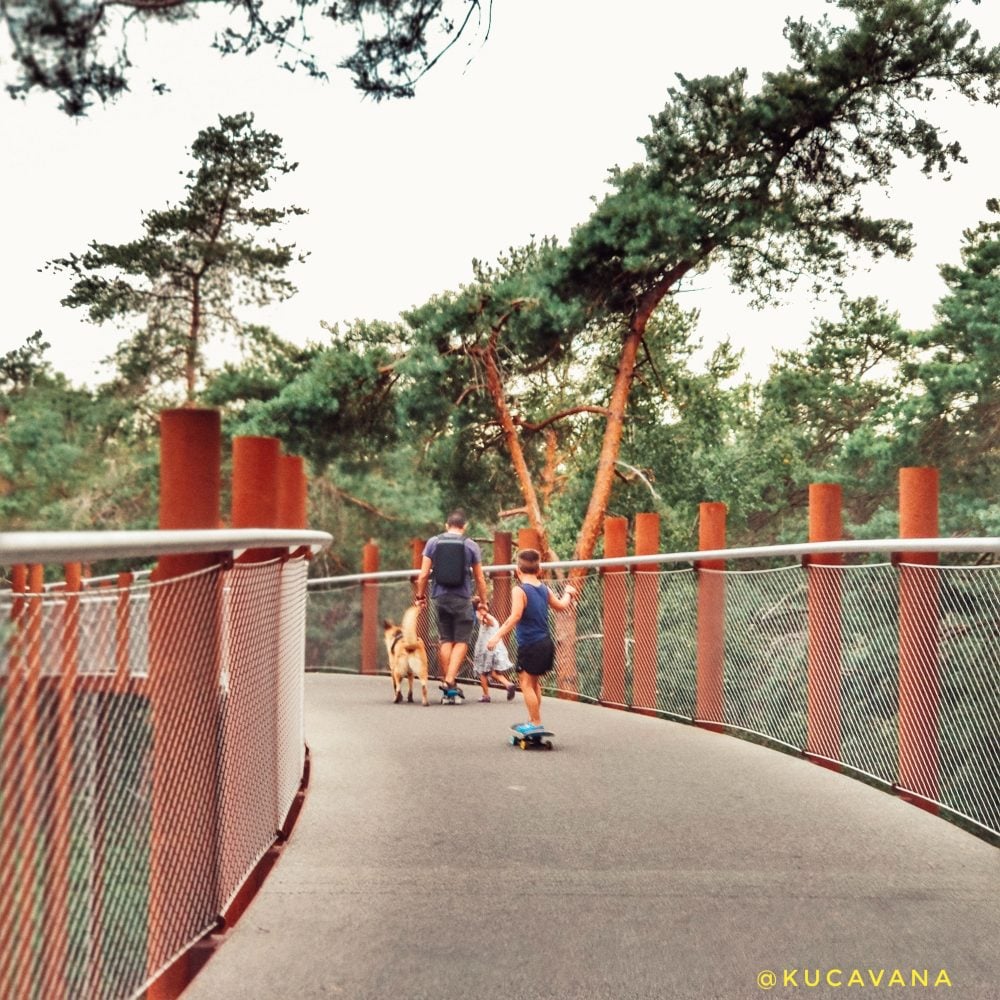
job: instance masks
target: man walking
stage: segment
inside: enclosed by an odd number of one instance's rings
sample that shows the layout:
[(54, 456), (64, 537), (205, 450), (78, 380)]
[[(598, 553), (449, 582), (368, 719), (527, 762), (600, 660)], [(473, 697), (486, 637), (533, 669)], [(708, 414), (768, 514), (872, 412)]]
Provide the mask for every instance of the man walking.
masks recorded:
[(465, 537), (467, 521), (464, 511), (457, 509), (448, 514), (444, 533), (430, 539), (425, 546), (415, 589), (415, 602), (422, 606), (426, 601), (427, 581), (431, 580), (431, 595), (437, 616), (439, 639), (439, 666), (442, 679), (441, 691), (465, 697), (456, 686), (456, 679), (466, 657), (475, 617), (472, 601), (473, 585), (484, 608), (487, 604), (487, 591), (480, 548), (474, 541)]

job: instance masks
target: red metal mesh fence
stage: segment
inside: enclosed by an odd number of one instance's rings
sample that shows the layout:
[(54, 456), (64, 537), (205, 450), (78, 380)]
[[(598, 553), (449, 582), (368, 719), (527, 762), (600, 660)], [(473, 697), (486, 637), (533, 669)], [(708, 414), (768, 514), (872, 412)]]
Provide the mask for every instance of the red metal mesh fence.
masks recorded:
[(135, 584), (125, 575), (113, 586), (78, 591), (43, 591), (40, 571), (15, 574), (14, 589), (0, 593), (0, 942), (0, 996), (99, 1000), (134, 996), (215, 925), (249, 873), (274, 843), (302, 780), (304, 757), (302, 702), (306, 561), (296, 558), (222, 566), (162, 582)]
[[(902, 560), (897, 564), (793, 565), (761, 570), (689, 568), (619, 570), (596, 566), (575, 580), (580, 599), (570, 613), (550, 616), (557, 647), (556, 669), (544, 678), (548, 694), (652, 713), (756, 735), (878, 781), (999, 835), (1000, 829), (1000, 565), (920, 566)], [(359, 585), (326, 581), (310, 591), (308, 661), (311, 667), (359, 670), (363, 610)], [(369, 581), (375, 614), (398, 621), (411, 596), (408, 580)], [(434, 613), (429, 613), (426, 633), (434, 672), (436, 645)], [(379, 650), (379, 669), (386, 669), (384, 651)]]

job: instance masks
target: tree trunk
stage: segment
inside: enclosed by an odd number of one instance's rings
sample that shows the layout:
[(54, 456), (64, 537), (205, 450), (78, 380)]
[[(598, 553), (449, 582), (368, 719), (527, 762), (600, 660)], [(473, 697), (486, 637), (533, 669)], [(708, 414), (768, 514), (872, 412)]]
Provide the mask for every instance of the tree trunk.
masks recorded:
[(507, 403), (496, 354), (491, 344), (481, 355), (485, 366), (487, 387), (499, 417), (502, 431), (520, 487), (530, 525), (538, 533), (543, 561), (552, 561), (555, 557), (549, 546), (539, 501), (523, 451), (517, 429)]
[(615, 465), (619, 454), (624, 427), (624, 417), (633, 380), (638, 349), (643, 340), (648, 313), (634, 316), (622, 346), (612, 392), (607, 420), (590, 499), (574, 552), (573, 559), (592, 559), (602, 529), (607, 507), (611, 495)]
[(187, 398), (188, 403), (194, 403), (197, 376), (197, 362), (198, 342), (200, 334), (201, 304), (199, 280), (195, 280), (192, 295), (192, 309), (188, 335), (185, 351), (185, 371)]

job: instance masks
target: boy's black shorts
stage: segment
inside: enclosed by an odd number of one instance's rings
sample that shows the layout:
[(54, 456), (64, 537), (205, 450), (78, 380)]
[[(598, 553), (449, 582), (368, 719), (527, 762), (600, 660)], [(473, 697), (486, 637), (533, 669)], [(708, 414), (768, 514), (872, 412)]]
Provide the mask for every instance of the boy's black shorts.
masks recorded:
[(552, 639), (548, 637), (518, 650), (517, 657), (517, 672), (524, 672), (536, 676), (540, 676), (551, 670), (554, 664), (555, 648)]

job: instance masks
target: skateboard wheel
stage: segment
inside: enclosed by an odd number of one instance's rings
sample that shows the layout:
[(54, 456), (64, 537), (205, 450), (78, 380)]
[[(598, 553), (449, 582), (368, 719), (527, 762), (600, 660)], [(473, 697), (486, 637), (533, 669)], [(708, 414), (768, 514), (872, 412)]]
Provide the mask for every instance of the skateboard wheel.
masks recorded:
[(553, 749), (553, 745), (551, 741), (545, 740), (544, 745), (547, 750), (551, 750)]

